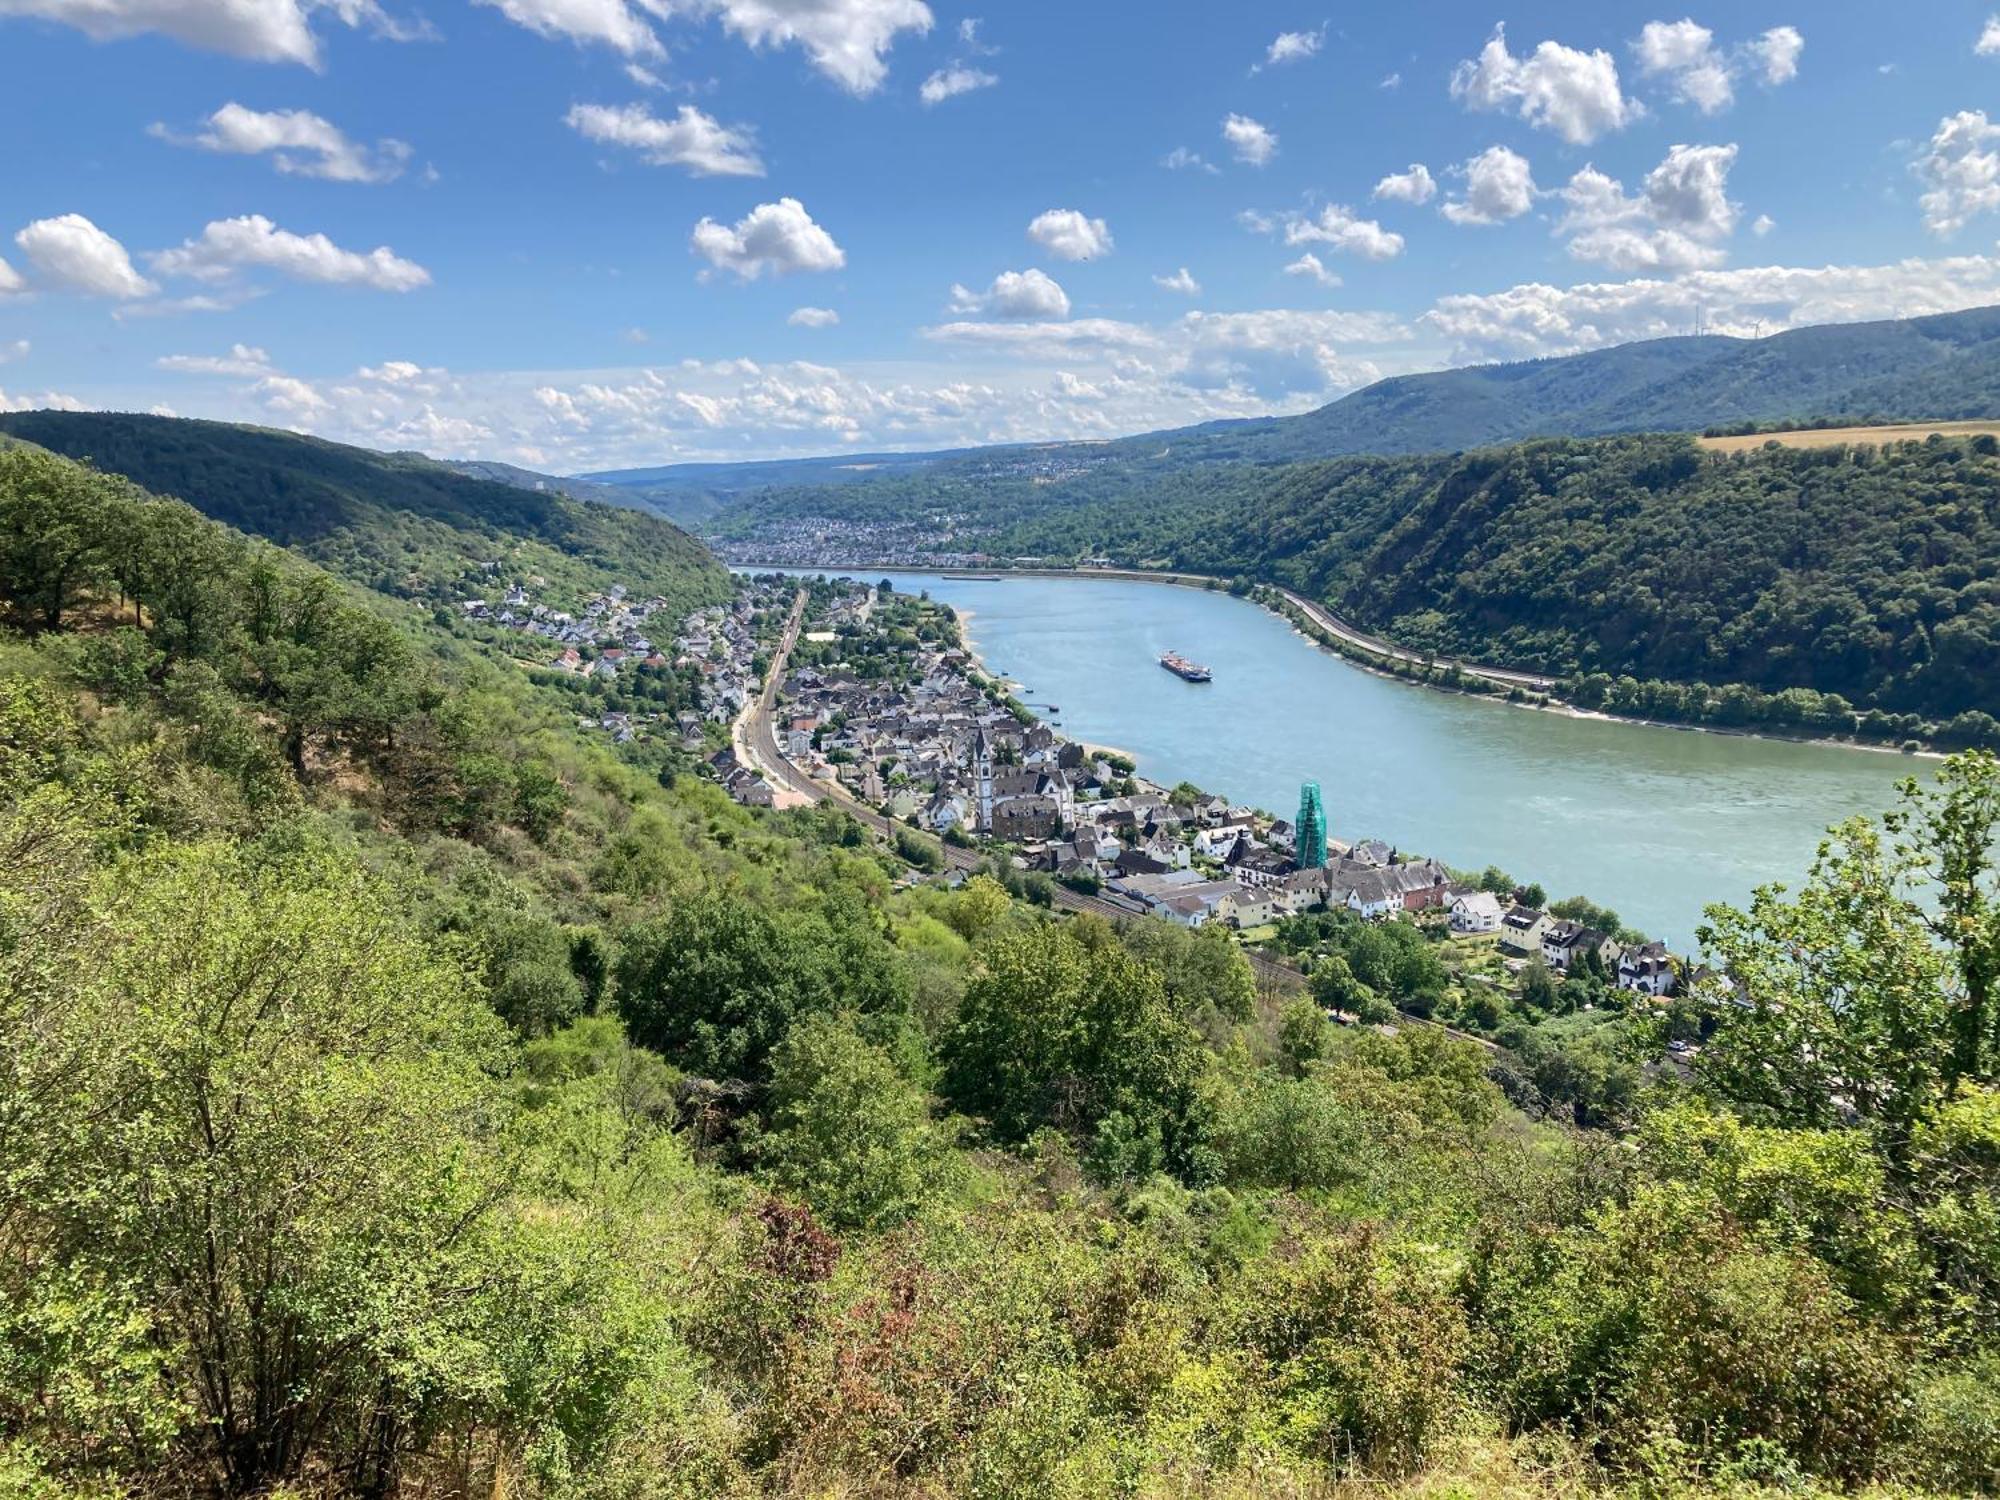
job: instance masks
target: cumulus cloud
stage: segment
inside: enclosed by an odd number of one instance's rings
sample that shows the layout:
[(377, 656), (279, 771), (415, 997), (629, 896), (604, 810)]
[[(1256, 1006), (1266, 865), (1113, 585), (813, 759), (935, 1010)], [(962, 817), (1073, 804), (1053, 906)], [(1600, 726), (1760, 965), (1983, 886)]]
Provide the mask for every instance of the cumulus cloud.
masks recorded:
[(1463, 166), (1466, 183), (1463, 195), (1445, 203), (1440, 210), (1449, 221), (1464, 226), (1489, 226), (1519, 217), (1531, 210), (1537, 191), (1528, 161), (1508, 148), (1494, 145), (1468, 161)]
[(1975, 44), (1975, 54), (1982, 56), (1993, 56), (2000, 55), (2000, 14), (1996, 14), (1987, 20)]
[(949, 311), (959, 315), (985, 315), (1000, 319), (1026, 321), (1068, 318), (1071, 306), (1069, 298), (1059, 284), (1036, 267), (1020, 272), (1008, 271), (998, 275), (986, 292), (978, 293), (956, 283), (952, 288)]
[(1082, 261), (1102, 256), (1113, 248), (1113, 238), (1104, 219), (1088, 217), (1075, 209), (1048, 210), (1035, 218), (1028, 227), (1027, 236), (1057, 258), (1070, 261)]
[(1323, 26), (1314, 31), (1289, 31), (1280, 33), (1268, 46), (1264, 65), (1278, 65), (1310, 58), (1321, 51), (1327, 29)]
[(1234, 313), (1187, 313), (1176, 331), (1185, 343), (1180, 379), (1193, 386), (1240, 386), (1274, 399), (1308, 393), (1323, 400), (1381, 378), (1382, 371), (1375, 361), (1353, 357), (1350, 346), (1393, 343), (1408, 336), (1407, 327), (1387, 314), (1277, 309)]
[(1513, 56), (1500, 26), (1476, 58), (1460, 63), (1451, 77), (1450, 94), (1472, 110), (1512, 112), (1530, 124), (1553, 131), (1572, 144), (1588, 144), (1635, 121), (1643, 112), (1637, 102), (1625, 98), (1614, 59), (1604, 50), (1586, 52), (1544, 40), (1530, 56)]
[(681, 167), (698, 176), (762, 176), (765, 168), (756, 151), (753, 132), (744, 127), (725, 127), (693, 105), (683, 104), (673, 119), (659, 119), (642, 103), (619, 106), (580, 104), (570, 108), (564, 123), (588, 139), (633, 150), (648, 164)]
[(1330, 288), (1342, 285), (1342, 277), (1326, 268), (1316, 254), (1306, 252), (1284, 267), (1285, 274), (1309, 279), (1321, 286)]
[(1203, 288), (1184, 265), (1171, 275), (1154, 275), (1153, 280), (1155, 284), (1163, 289), (1190, 296), (1199, 296)]
[(0, 258), (0, 296), (19, 294), (26, 290), (26, 281), (4, 258)]
[(988, 71), (963, 64), (955, 63), (946, 68), (935, 71), (924, 80), (919, 91), (922, 103), (927, 106), (934, 106), (956, 96), (997, 85), (999, 81), (998, 76)]
[(1770, 86), (1778, 86), (1797, 78), (1798, 60), (1804, 49), (1804, 38), (1797, 28), (1788, 25), (1772, 28), (1747, 46), (1748, 52), (1759, 68), (1763, 81)]
[(1776, 225), (1775, 221), (1769, 214), (1760, 214), (1751, 226), (1753, 235), (1759, 238), (1765, 237), (1772, 232)]
[(258, 377), (273, 373), (273, 367), (266, 350), (236, 342), (225, 355), (165, 355), (155, 361), (157, 368), (178, 373), (209, 376)]
[(630, 59), (644, 61), (663, 57), (666, 50), (651, 22), (679, 17), (710, 17), (754, 48), (799, 46), (817, 70), (853, 94), (866, 95), (879, 89), (887, 73), (886, 55), (900, 31), (928, 32), (934, 18), (922, 0), (693, 0), (678, 8), (661, 0), (477, 0), (495, 8), (516, 24), (545, 37), (609, 47)]
[(280, 228), (264, 215), (248, 215), (209, 223), (200, 235), (173, 249), (156, 253), (150, 258), (155, 270), (165, 275), (220, 281), (257, 268), (271, 270), (298, 280), (322, 284), (362, 286), (384, 291), (407, 292), (430, 284), (431, 274), (422, 266), (396, 255), (387, 245), (360, 253), (339, 247), (324, 234), (300, 235)]
[(1531, 282), (1489, 294), (1458, 294), (1442, 297), (1419, 321), (1425, 329), (1448, 340), (1455, 361), (1536, 358), (1691, 332), (1698, 308), (1711, 332), (1747, 337), (1801, 326), (1942, 313), (2000, 302), (2000, 258), (1970, 256), (1938, 260), (1911, 259), (1881, 266), (1765, 267), (1694, 271), (1674, 277), (1585, 284), (1562, 288)]
[(1383, 229), (1379, 222), (1361, 218), (1345, 205), (1330, 204), (1323, 207), (1318, 215), (1310, 218), (1294, 216), (1286, 222), (1284, 240), (1287, 245), (1324, 244), (1337, 251), (1373, 261), (1388, 260), (1400, 255), (1405, 247), (1404, 236)]
[(820, 72), (857, 96), (872, 93), (881, 86), (887, 71), (886, 55), (900, 31), (929, 32), (933, 14), (921, 0), (696, 0), (700, 9), (719, 17), (725, 28), (755, 47), (798, 45)]
[(1278, 136), (1266, 126), (1247, 116), (1232, 113), (1224, 119), (1221, 129), (1222, 137), (1232, 150), (1238, 160), (1254, 166), (1263, 167), (1277, 154)]
[(158, 288), (135, 269), (124, 246), (83, 215), (72, 213), (32, 222), (16, 234), (15, 241), (41, 282), (89, 294), (120, 299), (146, 297)]
[(1421, 206), (1429, 202), (1437, 193), (1437, 185), (1426, 165), (1413, 162), (1405, 172), (1387, 175), (1375, 184), (1371, 197)]
[(432, 34), (425, 27), (396, 21), (371, 0), (341, 0), (337, 3), (319, 3), (315, 0), (0, 0), (0, 14), (39, 18), (69, 25), (100, 42), (151, 33), (163, 34), (191, 47), (257, 61), (298, 63), (316, 69), (321, 62), (320, 43), (310, 23), (315, 16), (329, 15), (348, 26), (364, 27), (389, 40), (412, 40)]
[(1803, 35), (1793, 26), (1774, 27), (1729, 53), (1717, 48), (1712, 31), (1688, 18), (1675, 22), (1649, 22), (1633, 45), (1643, 75), (1660, 77), (1668, 82), (1675, 98), (1709, 116), (1727, 109), (1734, 102), (1736, 78), (1748, 72), (1767, 86), (1776, 87), (1795, 79), (1804, 45)]
[(1969, 220), (2000, 207), (2000, 127), (1990, 123), (1984, 111), (1971, 110), (1944, 117), (1914, 168), (1927, 187), (1920, 200), (1925, 226), (1935, 234), (1949, 235), (1963, 227)]
[(691, 248), (718, 269), (730, 271), (741, 280), (754, 280), (766, 274), (776, 276), (796, 272), (822, 272), (840, 269), (846, 264), (845, 254), (828, 232), (816, 223), (798, 199), (785, 197), (774, 203), (760, 204), (732, 227), (705, 217), (698, 222), (691, 235)]
[(840, 321), (839, 313), (832, 309), (810, 306), (801, 306), (793, 311), (787, 319), (788, 325), (811, 328), (824, 328), (837, 325)]
[(68, 394), (52, 391), (12, 394), (0, 387), (0, 412), (20, 412), (42, 410), (87, 411), (92, 409), (88, 404)]
[(1577, 173), (1561, 193), (1567, 210), (1556, 231), (1570, 236), (1569, 252), (1574, 258), (1625, 271), (1679, 271), (1716, 266), (1725, 258), (1719, 245), (1735, 231), (1740, 206), (1728, 198), (1728, 176), (1739, 150), (1736, 146), (1675, 146), (1644, 180), (1639, 196), (1630, 196), (1620, 182), (1590, 166)]
[(236, 155), (270, 155), (274, 166), (281, 172), (339, 182), (381, 184), (400, 176), (412, 152), (409, 145), (387, 137), (371, 148), (350, 138), (325, 118), (304, 110), (257, 111), (231, 101), (212, 113), (197, 131), (184, 135), (159, 122), (149, 127), (149, 134), (173, 144)]

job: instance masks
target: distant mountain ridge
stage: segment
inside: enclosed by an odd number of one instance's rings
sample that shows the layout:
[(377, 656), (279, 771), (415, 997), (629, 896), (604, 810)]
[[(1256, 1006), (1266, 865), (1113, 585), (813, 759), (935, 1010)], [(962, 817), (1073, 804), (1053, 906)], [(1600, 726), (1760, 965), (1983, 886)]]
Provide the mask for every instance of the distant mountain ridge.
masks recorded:
[(1916, 318), (1799, 328), (1756, 340), (1709, 335), (1649, 340), (1553, 358), (1390, 377), (1304, 415), (1212, 423), (1148, 433), (1108, 443), (1050, 444), (896, 455), (844, 456), (743, 465), (687, 465), (594, 473), (592, 481), (632, 489), (652, 503), (693, 495), (705, 496), (710, 509), (725, 508), (741, 495), (767, 489), (859, 487), (933, 470), (963, 474), (1028, 453), (1074, 450), (1096, 467), (1123, 465), (1151, 474), (1163, 468), (1236, 462), (1270, 465), (1365, 453), (1392, 455), (1459, 451), (1547, 436), (1585, 437), (1839, 417), (1862, 421), (2000, 418), (2000, 306)]

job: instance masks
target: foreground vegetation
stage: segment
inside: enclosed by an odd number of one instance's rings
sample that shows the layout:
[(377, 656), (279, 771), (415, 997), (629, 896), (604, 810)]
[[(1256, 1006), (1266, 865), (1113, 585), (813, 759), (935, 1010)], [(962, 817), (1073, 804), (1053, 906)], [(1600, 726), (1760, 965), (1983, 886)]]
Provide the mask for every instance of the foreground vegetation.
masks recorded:
[[(1713, 919), (1709, 946), (1739, 987), (1707, 995), (1698, 1073), (1662, 1071), (1620, 1134), (1510, 1105), (1486, 1054), (1426, 1031), (1335, 1030), (1316, 1007), (1263, 996), (1224, 934), (1054, 918), (981, 876), (956, 889), (919, 883), (838, 812), (751, 815), (692, 778), (644, 775), (575, 737), (507, 665), (282, 553), (55, 458), (0, 455), (0, 1491), (38, 1495), (1174, 1495), (1989, 1492), (2000, 1486), (2000, 926), (1991, 858), (2000, 769), (1969, 756), (1882, 825), (1840, 829), (1810, 881)], [(1426, 975), (1343, 927), (1331, 934), (1356, 974), (1392, 993)]]

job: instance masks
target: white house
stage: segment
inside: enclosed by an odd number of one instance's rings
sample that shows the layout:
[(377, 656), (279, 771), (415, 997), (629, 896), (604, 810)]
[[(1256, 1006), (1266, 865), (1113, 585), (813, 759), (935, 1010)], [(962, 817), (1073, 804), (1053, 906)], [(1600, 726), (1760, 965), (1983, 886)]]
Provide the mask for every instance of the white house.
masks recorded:
[(1454, 932), (1473, 934), (1495, 933), (1499, 930), (1504, 914), (1498, 898), (1490, 892), (1476, 891), (1457, 896), (1450, 904), (1450, 926)]

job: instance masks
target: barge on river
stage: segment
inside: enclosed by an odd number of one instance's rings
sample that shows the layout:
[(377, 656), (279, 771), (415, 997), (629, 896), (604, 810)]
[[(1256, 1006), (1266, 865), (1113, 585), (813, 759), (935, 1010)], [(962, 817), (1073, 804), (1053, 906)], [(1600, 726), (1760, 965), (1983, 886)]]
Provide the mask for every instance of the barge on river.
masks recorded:
[(1170, 650), (1159, 658), (1159, 665), (1190, 683), (1206, 683), (1212, 681), (1212, 672), (1206, 667), (1195, 663)]

